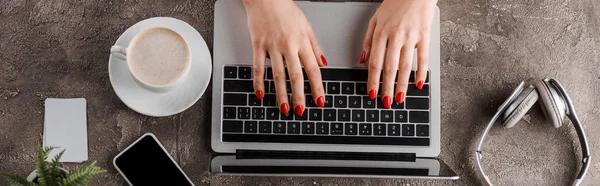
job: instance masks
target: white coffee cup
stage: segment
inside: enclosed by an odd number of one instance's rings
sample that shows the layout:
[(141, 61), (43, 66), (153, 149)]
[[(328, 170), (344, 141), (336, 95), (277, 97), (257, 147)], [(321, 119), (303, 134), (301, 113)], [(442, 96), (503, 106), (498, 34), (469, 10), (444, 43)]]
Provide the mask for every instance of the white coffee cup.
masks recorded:
[[(183, 37), (175, 31), (164, 27), (153, 27), (140, 32), (125, 46), (115, 45), (111, 47), (111, 54), (127, 62), (129, 71), (134, 81), (141, 87), (152, 92), (159, 93), (163, 93), (171, 91), (184, 82), (188, 75), (191, 64), (191, 54), (190, 47)], [(170, 49), (180, 49), (177, 51), (164, 51)], [(172, 35), (172, 39), (167, 37), (167, 35)], [(152, 71), (147, 73), (143, 67), (146, 67), (147, 71)], [(136, 50), (137, 47), (141, 47), (143, 49)], [(159, 31), (164, 33), (158, 36)], [(175, 42), (179, 42), (183, 45), (179, 45)], [(158, 79), (161, 83), (156, 82)], [(170, 43), (173, 47), (169, 46)]]

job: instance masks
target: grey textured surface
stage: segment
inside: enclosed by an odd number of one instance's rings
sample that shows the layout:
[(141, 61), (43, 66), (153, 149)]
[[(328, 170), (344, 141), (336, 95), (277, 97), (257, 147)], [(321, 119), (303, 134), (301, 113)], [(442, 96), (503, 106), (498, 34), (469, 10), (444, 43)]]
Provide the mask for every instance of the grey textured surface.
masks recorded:
[[(111, 160), (121, 150), (146, 131), (154, 133), (197, 185), (448, 185), (478, 185), (474, 170), (473, 152), (477, 138), (489, 118), (519, 81), (529, 78), (556, 77), (564, 84), (571, 95), (588, 134), (592, 156), (596, 156), (600, 140), (600, 127), (597, 123), (600, 119), (600, 7), (595, 0), (528, 0), (440, 0), (442, 39), (442, 151), (440, 157), (462, 177), (459, 181), (380, 179), (263, 177), (218, 176), (208, 173), (210, 153), (209, 137), (210, 89), (193, 107), (182, 113), (171, 117), (153, 118), (140, 115), (125, 106), (112, 91), (108, 76), (108, 50), (117, 37), (129, 26), (143, 19), (156, 16), (170, 16), (186, 21), (196, 28), (206, 38), (211, 49), (214, 0), (111, 1), (107, 0), (1, 0), (0, 5), (0, 173), (11, 172), (26, 176), (34, 167), (34, 150), (41, 142), (44, 110), (43, 101), (47, 97), (59, 98), (82, 97), (87, 98), (89, 157), (108, 169), (108, 173), (94, 180), (91, 185), (124, 185), (124, 181), (112, 166)], [(568, 185), (578, 168), (578, 158), (572, 154), (580, 149), (571, 126), (555, 129), (545, 122), (539, 106), (535, 106), (514, 129), (503, 130), (499, 127), (493, 129), (487, 144), (485, 164), (492, 180), (501, 185)], [(600, 181), (600, 160), (594, 158), (584, 185), (597, 185)]]

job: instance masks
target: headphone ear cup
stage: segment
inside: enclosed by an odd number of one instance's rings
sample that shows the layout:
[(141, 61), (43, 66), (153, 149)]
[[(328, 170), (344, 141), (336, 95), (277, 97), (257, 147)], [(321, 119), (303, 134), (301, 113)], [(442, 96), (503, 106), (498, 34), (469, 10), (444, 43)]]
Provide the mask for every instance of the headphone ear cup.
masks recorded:
[(505, 128), (511, 128), (515, 126), (520, 120), (538, 100), (538, 95), (537, 91), (533, 90), (533, 88), (529, 88), (522, 92), (526, 94), (527, 94), (523, 100), (519, 103), (512, 103), (514, 104), (518, 104), (516, 108), (506, 117), (503, 124)]
[(538, 80), (540, 81), (536, 81), (535, 86), (539, 94), (541, 101), (542, 108), (546, 116), (550, 121), (555, 128), (562, 126), (562, 124), (560, 118), (559, 118), (561, 114), (559, 113), (558, 109), (555, 104), (555, 100), (551, 97), (553, 93), (551, 92), (543, 80)]

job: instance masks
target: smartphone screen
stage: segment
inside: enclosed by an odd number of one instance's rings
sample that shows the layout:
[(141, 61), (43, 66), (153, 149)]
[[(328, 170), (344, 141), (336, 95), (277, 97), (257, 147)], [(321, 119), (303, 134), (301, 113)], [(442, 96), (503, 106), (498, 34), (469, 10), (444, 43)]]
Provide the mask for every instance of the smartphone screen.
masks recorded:
[(130, 185), (183, 185), (194, 185), (158, 141), (152, 134), (145, 134), (125, 150), (115, 157), (114, 162), (116, 168), (123, 176)]

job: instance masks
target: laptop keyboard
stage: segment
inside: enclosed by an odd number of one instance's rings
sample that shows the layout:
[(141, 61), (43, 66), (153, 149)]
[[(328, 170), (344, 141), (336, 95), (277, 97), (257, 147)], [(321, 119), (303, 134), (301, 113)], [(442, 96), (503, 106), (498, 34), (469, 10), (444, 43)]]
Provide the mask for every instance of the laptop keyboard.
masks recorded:
[[(429, 108), (430, 104), (429, 93), (429, 75), (421, 91), (414, 86), (414, 70), (411, 74), (405, 102), (398, 104), (394, 101), (390, 109), (384, 109), (380, 95), (374, 101), (367, 96), (367, 83), (368, 71), (364, 69), (345, 69), (321, 68), (324, 89), (326, 94), (324, 108), (318, 108), (313, 100), (308, 80), (304, 84), (304, 91), (306, 95), (306, 109), (303, 116), (297, 116), (292, 108), (287, 115), (280, 112), (276, 101), (274, 84), (271, 67), (267, 67), (265, 73), (265, 95), (262, 100), (258, 100), (254, 94), (251, 66), (224, 66), (223, 71), (224, 77), (223, 81), (222, 140), (228, 142), (301, 143), (326, 144), (398, 145), (413, 146), (429, 146), (430, 142), (429, 135)], [(291, 87), (288, 79), (287, 89), (291, 107)], [(303, 78), (307, 80), (306, 73)]]

